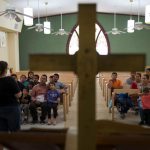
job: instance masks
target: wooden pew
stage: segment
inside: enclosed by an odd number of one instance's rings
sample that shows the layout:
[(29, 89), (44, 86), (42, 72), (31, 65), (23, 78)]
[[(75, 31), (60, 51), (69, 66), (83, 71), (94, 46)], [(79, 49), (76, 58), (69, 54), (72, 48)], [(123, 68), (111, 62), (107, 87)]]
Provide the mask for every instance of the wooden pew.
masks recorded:
[[(145, 150), (149, 150), (150, 129), (135, 125), (129, 125), (121, 123), (103, 120), (98, 120), (100, 121), (96, 121), (96, 142), (97, 146), (96, 150), (110, 150), (114, 149), (129, 150), (134, 150), (132, 149), (139, 150), (143, 149)], [(22, 131), (14, 133), (0, 133), (0, 144), (10, 148), (12, 150), (35, 150), (33, 149), (39, 150), (43, 149), (44, 150), (55, 150), (57, 149), (52, 149), (51, 146), (57, 146), (60, 148), (56, 150), (65, 150), (65, 146), (67, 134), (67, 129), (40, 129), (36, 128), (38, 129), (32, 129), (24, 131)]]
[[(75, 92), (77, 84), (77, 79), (76, 75), (72, 72), (57, 72), (60, 75), (59, 81), (63, 83), (68, 87), (67, 92), (66, 94), (63, 94), (63, 107), (64, 121), (68, 120), (67, 119), (67, 114), (69, 111), (69, 106), (71, 106), (71, 102)], [(54, 75), (52, 74), (57, 73), (55, 72), (45, 71), (46, 72), (42, 71), (34, 71), (34, 74), (38, 74), (40, 77), (42, 74), (46, 74), (48, 78), (50, 75)], [(18, 80), (22, 74), (26, 75), (27, 77), (28, 71), (19, 71), (21, 72), (16, 72), (16, 73), (18, 77)]]
[(0, 144), (4, 145), (6, 147), (10, 148), (10, 150), (43, 150), (64, 150), (65, 146), (65, 142), (66, 138), (67, 128), (61, 129), (45, 129), (37, 128), (33, 128), (29, 130), (20, 131), (15, 133), (8, 133), (4, 132), (3, 134), (1, 131), (0, 136)]
[(64, 121), (67, 121), (67, 115), (69, 111), (69, 100), (68, 93), (64, 93), (63, 96), (63, 111), (64, 117)]
[[(67, 82), (71, 83), (72, 85), (71, 84), (72, 88), (71, 86), (71, 92), (72, 96), (73, 96), (76, 89), (78, 80), (76, 75), (72, 72), (57, 72), (59, 74), (60, 76), (59, 81), (64, 83)], [(42, 74), (46, 74), (48, 78), (51, 74), (52, 76), (55, 72), (56, 74), (56, 72), (46, 71), (34, 71), (34, 74), (38, 74), (40, 77)], [(29, 71), (18, 71), (20, 72), (16, 72), (18, 79), (20, 79), (20, 76), (23, 74), (27, 76), (28, 72)]]
[(115, 94), (126, 93), (128, 93), (130, 95), (131, 94), (135, 94), (139, 93), (139, 89), (114, 89), (114, 92), (112, 94), (112, 120), (114, 120), (114, 104), (115, 98)]

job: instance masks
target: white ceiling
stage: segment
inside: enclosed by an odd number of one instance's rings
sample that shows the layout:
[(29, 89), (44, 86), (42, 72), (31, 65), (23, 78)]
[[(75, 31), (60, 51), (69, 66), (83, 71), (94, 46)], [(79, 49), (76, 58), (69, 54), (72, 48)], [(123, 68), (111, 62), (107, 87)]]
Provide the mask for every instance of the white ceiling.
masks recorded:
[[(96, 3), (97, 5), (97, 12), (102, 12), (111, 13), (115, 12), (121, 14), (131, 14), (131, 0), (39, 0), (40, 8), (40, 16), (46, 16), (46, 9), (45, 2), (48, 2), (47, 9), (47, 13), (49, 16), (54, 15), (60, 14), (61, 12), (64, 13), (73, 13), (78, 11), (78, 4), (81, 3)], [(38, 4), (38, 0), (3, 0), (7, 2), (8, 2), (10, 6), (14, 6), (17, 9), (21, 11), (23, 11), (23, 8), (27, 6), (27, 2), (29, 1), (29, 6), (33, 8), (34, 13), (34, 17), (37, 17)], [(140, 15), (144, 15), (145, 7), (148, 4), (150, 4), (150, 0), (137, 0), (133, 0), (132, 5), (132, 14), (134, 14), (136, 15), (138, 11), (138, 2), (140, 1)], [(0, 11), (2, 11), (1, 9)]]

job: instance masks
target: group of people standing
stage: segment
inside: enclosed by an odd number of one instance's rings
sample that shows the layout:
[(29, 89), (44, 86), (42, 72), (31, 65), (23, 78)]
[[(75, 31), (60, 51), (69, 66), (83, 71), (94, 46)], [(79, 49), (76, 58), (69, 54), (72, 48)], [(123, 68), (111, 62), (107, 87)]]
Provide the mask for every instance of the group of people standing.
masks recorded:
[[(40, 123), (45, 123), (46, 116), (48, 116), (48, 122), (49, 126), (51, 124), (55, 125), (56, 123), (57, 111), (57, 107), (59, 103), (62, 94), (66, 92), (67, 87), (62, 83), (58, 81), (59, 79), (59, 74), (55, 74), (49, 77), (49, 81), (47, 85), (47, 75), (43, 74), (40, 78), (39, 75), (34, 75), (34, 72), (29, 71), (27, 79), (25, 75), (20, 75), (20, 80), (19, 82), (16, 74), (12, 74), (9, 76), (7, 76), (8, 64), (4, 61), (0, 61), (0, 131), (14, 132), (20, 129), (21, 119), (21, 111), (25, 112), (24, 113), (24, 121), (28, 121), (29, 117), (29, 113), (31, 114), (32, 118), (32, 123), (36, 123), (38, 122), (38, 118), (37, 107), (41, 107), (41, 110)], [(51, 111), (51, 110), (53, 110), (53, 117)]]

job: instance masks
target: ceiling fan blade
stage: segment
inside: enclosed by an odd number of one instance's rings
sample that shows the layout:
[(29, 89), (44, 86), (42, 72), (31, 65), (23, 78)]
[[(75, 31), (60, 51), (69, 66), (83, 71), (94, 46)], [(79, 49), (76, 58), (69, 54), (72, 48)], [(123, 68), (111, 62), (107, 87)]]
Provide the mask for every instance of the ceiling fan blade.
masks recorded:
[(52, 32), (51, 34), (56, 34), (56, 32)]
[(109, 34), (113, 32), (111, 31), (108, 31), (104, 33)]
[(33, 18), (33, 17), (20, 12), (14, 12), (17, 14), (28, 17)]
[(16, 22), (21, 22), (21, 19), (17, 14), (15, 18)]
[(146, 29), (150, 29), (150, 25), (143, 24), (145, 25), (142, 26)]
[(51, 30), (51, 28), (44, 27), (42, 27), (46, 29)]
[(2, 11), (4, 12), (0, 12), (0, 16), (1, 16), (7, 13), (6, 11)]
[(6, 18), (11, 19), (15, 19), (16, 15), (15, 13), (6, 13), (5, 16)]
[(36, 28), (36, 26), (33, 26), (28, 28), (29, 30), (32, 29)]
[(0, 14), (6, 12), (6, 9), (5, 11), (1, 11)]
[(66, 35), (68, 35), (72, 33), (66, 32), (63, 33)]
[(117, 31), (111, 33), (114, 35), (117, 35), (121, 33), (119, 31), (115, 32)]
[(121, 33), (126, 33), (126, 32), (119, 30), (117, 30)]
[(59, 31), (51, 33), (53, 35), (59, 35)]
[(72, 34), (72, 33), (64, 30), (64, 33), (67, 35)]
[(62, 28), (61, 28), (56, 32), (55, 32), (51, 34), (58, 35), (68, 35), (73, 33), (71, 33), (66, 31)]

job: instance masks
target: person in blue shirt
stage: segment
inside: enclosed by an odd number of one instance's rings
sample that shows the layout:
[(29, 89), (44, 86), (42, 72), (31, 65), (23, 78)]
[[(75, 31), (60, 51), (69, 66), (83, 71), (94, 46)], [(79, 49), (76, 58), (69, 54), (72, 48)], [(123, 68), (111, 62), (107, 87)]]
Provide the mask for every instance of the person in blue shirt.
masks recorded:
[(56, 73), (53, 75), (53, 79), (55, 84), (56, 89), (60, 92), (60, 94), (66, 93), (67, 86), (62, 83), (63, 82), (58, 81), (59, 79), (59, 74)]
[[(60, 101), (60, 94), (56, 89), (55, 84), (54, 82), (50, 82), (48, 86), (48, 90), (46, 94), (47, 103), (48, 113), (48, 122), (49, 126), (51, 124), (56, 125), (57, 110), (58, 104)], [(51, 110), (53, 110), (53, 117), (52, 119)]]

